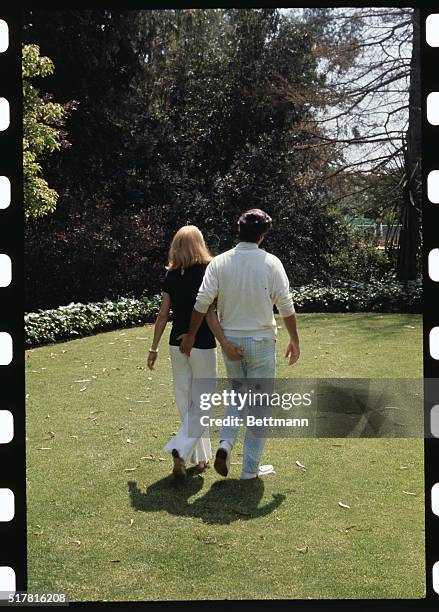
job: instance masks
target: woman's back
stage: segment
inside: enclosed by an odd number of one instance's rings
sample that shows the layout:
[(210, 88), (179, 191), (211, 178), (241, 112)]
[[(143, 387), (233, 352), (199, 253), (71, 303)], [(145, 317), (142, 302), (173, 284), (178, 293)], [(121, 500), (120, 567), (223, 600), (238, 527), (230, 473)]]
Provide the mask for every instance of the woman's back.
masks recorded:
[[(164, 283), (163, 291), (169, 293), (173, 312), (173, 323), (169, 344), (175, 346), (180, 346), (180, 340), (177, 340), (178, 336), (188, 331), (193, 308), (196, 300), (197, 294), (205, 273), (206, 264), (195, 264), (184, 270), (183, 275), (180, 269), (174, 269), (167, 272)], [(204, 319), (196, 336), (194, 348), (204, 349), (215, 348), (216, 344), (215, 339), (207, 324), (205, 319)]]

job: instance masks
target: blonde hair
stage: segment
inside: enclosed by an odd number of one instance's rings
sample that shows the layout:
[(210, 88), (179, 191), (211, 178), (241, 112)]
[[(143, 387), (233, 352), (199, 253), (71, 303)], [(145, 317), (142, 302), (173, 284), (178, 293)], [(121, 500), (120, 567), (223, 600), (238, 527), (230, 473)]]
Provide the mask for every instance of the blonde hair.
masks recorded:
[(172, 270), (179, 269), (184, 270), (195, 264), (208, 264), (212, 258), (207, 248), (201, 231), (195, 225), (187, 225), (180, 228), (176, 233), (173, 239), (169, 250), (167, 270)]

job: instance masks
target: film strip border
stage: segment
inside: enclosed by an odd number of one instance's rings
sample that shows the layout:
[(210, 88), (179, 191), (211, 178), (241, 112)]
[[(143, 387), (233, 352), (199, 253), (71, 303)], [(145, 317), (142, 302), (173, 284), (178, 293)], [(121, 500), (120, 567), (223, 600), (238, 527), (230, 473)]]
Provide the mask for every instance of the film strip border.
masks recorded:
[(439, 398), (428, 392), (428, 379), (439, 379), (439, 152), (438, 147), (439, 141), (439, 12), (433, 13), (427, 10), (421, 10), (421, 65), (423, 132), (423, 234), (424, 256), (424, 376), (426, 381), (425, 406), (425, 488), (426, 498), (425, 511), (426, 545), (427, 597), (439, 600), (439, 439), (432, 437), (433, 423), (439, 416)]
[[(0, 167), (0, 465), (0, 591), (24, 591), (27, 587), (25, 437), (23, 294), (23, 204), (21, 158), (21, 15), (19, 10), (0, 9)], [(423, 219), (424, 253), (424, 378), (439, 378), (439, 90), (439, 14), (421, 9), (421, 54), (423, 122), (423, 180), (424, 194)], [(431, 438), (431, 424), (434, 413), (439, 413), (439, 396), (436, 401), (427, 400), (425, 404), (426, 428), (425, 450), (427, 599), (439, 599), (439, 439)]]
[(0, 236), (0, 470), (0, 590), (25, 590), (27, 578), (25, 483), (25, 426), (24, 381), (23, 295), (22, 289), (23, 269), (23, 229), (21, 139), (22, 130), (21, 121), (21, 9), (0, 9)]

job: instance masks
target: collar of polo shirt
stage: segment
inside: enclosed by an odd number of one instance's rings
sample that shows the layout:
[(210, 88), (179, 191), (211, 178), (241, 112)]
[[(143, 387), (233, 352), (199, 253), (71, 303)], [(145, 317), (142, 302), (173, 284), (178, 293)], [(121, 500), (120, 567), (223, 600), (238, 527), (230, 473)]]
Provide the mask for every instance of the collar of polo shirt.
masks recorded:
[(235, 248), (244, 249), (258, 249), (259, 247), (257, 243), (253, 242), (250, 242), (240, 241)]

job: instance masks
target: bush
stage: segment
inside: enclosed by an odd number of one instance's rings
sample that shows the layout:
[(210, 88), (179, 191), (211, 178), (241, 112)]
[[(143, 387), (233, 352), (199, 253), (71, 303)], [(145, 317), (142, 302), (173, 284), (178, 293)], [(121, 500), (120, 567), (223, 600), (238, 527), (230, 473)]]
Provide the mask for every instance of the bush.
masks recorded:
[(312, 284), (292, 289), (293, 298), (298, 312), (381, 312), (388, 313), (395, 312), (422, 313), (422, 281), (412, 281), (405, 284), (390, 279), (385, 281), (373, 281), (369, 283), (364, 283), (352, 281), (333, 281), (330, 286), (324, 286), (316, 282)]
[(113, 302), (108, 300), (104, 302), (87, 304), (73, 303), (58, 308), (30, 313), (25, 315), (25, 342), (27, 347), (35, 346), (92, 335), (99, 332), (126, 327), (141, 325), (153, 321), (159, 310), (161, 299), (159, 295), (151, 298), (144, 297), (138, 300), (125, 298), (121, 298)]
[[(75, 303), (49, 310), (43, 310), (25, 315), (25, 339), (27, 347), (57, 342), (94, 334), (99, 332), (153, 322), (159, 310), (161, 298), (157, 295), (151, 298), (145, 297), (139, 299), (121, 298), (113, 302), (108, 300), (104, 302), (87, 304)], [(360, 283), (352, 281), (334, 281), (329, 287), (315, 282), (310, 285), (292, 288), (292, 293), (296, 308), (300, 312), (399, 312), (422, 313), (422, 285), (420, 281), (405, 284), (392, 280), (382, 282)]]
[(386, 252), (377, 248), (376, 240), (360, 228), (353, 227), (342, 221), (337, 224), (339, 230), (324, 256), (323, 267), (327, 281), (331, 278), (339, 279), (343, 278), (364, 283), (369, 283), (382, 280), (389, 277), (393, 271), (392, 261)]

